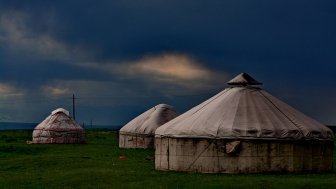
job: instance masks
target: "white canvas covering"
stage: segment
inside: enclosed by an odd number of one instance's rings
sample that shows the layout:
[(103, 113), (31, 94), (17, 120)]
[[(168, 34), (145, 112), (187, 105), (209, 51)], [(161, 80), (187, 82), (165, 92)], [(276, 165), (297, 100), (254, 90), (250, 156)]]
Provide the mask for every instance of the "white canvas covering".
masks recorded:
[[(333, 134), (331, 130), (325, 126), (291, 107), (263, 90), (257, 87), (248, 86), (249, 82), (244, 81), (243, 75), (234, 80), (236, 81), (243, 81), (248, 85), (240, 85), (238, 82), (236, 86), (227, 88), (218, 94), (169, 122), (158, 128), (155, 133), (156, 137), (196, 138), (227, 139), (257, 139), (304, 140), (316, 139), (319, 140), (333, 140)], [(251, 84), (259, 83), (258, 81)]]
[(120, 134), (129, 134), (134, 135), (138, 134), (141, 135), (154, 136), (155, 130), (162, 125), (167, 122), (173, 119), (177, 116), (177, 114), (175, 110), (172, 106), (165, 104), (160, 104), (148, 110), (132, 120), (123, 127), (120, 130)]
[(46, 119), (36, 126), (33, 132), (33, 139), (32, 143), (85, 143), (85, 136), (84, 130), (70, 115), (68, 111), (62, 108), (58, 108), (51, 113)]

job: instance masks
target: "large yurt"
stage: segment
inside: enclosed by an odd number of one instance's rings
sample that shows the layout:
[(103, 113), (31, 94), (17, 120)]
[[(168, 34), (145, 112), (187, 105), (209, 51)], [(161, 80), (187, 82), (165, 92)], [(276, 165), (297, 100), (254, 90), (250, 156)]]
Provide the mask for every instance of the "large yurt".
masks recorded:
[(59, 108), (53, 111), (46, 119), (36, 126), (33, 132), (33, 138), (32, 143), (59, 143), (57, 144), (66, 143), (85, 143), (85, 134), (84, 130), (70, 115), (68, 111), (62, 108)]
[(175, 118), (177, 114), (175, 110), (172, 106), (165, 104), (159, 104), (148, 110), (132, 120), (119, 130), (119, 148), (154, 148), (154, 134), (156, 129), (165, 123)]
[(231, 86), (216, 95), (157, 129), (155, 135), (155, 168), (159, 170), (168, 170), (213, 173), (250, 173), (273, 172), (321, 172), (332, 171), (333, 163), (333, 134), (331, 130), (322, 124), (307, 116), (258, 87), (262, 84), (243, 72), (227, 83)]

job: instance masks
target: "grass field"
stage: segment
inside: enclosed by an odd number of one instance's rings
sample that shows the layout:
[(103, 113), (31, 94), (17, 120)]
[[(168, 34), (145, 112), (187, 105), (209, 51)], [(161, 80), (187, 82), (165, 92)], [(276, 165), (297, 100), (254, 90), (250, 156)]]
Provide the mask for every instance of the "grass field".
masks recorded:
[[(189, 173), (156, 171), (154, 168), (154, 161), (148, 159), (154, 155), (154, 150), (132, 149), (120, 149), (117, 147), (118, 143), (118, 137), (116, 132), (105, 130), (92, 130), (87, 132), (87, 140), (88, 144), (78, 145), (38, 145), (26, 144), (26, 140), (31, 140), (31, 131), (0, 131), (0, 188), (115, 188), (149, 188), (153, 189), (158, 188), (168, 189), (173, 188), (282, 188), (336, 188), (336, 173), (320, 174), (252, 174), (240, 175), (218, 174), (201, 174)], [(125, 156), (125, 159), (120, 159), (120, 156)]]

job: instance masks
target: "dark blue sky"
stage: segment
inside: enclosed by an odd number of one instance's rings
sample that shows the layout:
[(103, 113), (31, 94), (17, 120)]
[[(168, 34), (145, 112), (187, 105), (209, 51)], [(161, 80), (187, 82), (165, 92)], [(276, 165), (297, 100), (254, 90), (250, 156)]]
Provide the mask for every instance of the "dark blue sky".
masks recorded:
[(126, 0), (102, 1), (84, 0), (32, 1), (0, 0), (0, 121), (39, 122), (54, 109), (61, 106), (71, 110), (71, 96), (74, 92), (78, 98), (77, 118), (79, 122), (89, 122), (92, 118), (95, 124), (124, 124), (136, 115), (159, 103), (167, 103), (174, 106), (181, 113), (198, 104), (227, 86), (226, 81), (241, 72), (246, 72), (264, 83), (263, 88), (267, 91), (303, 112), (325, 124), (336, 125), (336, 75), (336, 2), (332, 0), (284, 0), (280, 1), (258, 0), (212, 0), (181, 0), (146, 0), (142, 1)]

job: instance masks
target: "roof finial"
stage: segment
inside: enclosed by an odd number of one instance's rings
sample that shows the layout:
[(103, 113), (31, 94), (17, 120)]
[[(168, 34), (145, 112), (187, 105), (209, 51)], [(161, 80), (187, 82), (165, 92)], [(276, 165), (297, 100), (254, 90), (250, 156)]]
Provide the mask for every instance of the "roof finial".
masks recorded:
[(227, 84), (232, 85), (241, 85), (245, 86), (250, 85), (262, 85), (262, 83), (256, 80), (246, 73), (242, 73), (238, 75), (232, 79), (228, 82), (227, 83)]

